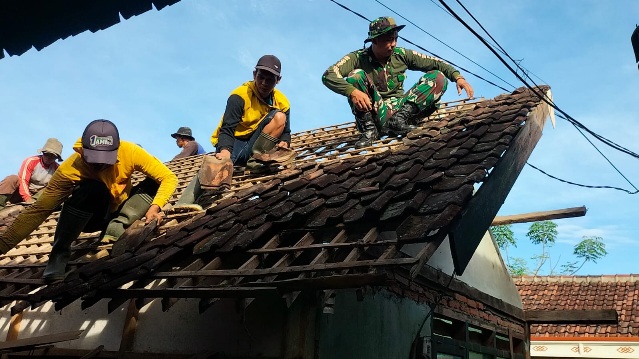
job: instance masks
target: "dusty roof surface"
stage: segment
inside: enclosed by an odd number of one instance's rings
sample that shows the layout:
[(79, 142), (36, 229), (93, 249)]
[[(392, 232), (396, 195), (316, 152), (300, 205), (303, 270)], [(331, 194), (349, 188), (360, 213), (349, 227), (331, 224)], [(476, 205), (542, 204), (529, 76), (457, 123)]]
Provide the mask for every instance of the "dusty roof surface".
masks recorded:
[[(70, 272), (63, 283), (44, 287), (40, 278), (47, 260), (58, 214), (54, 213), (29, 237), (0, 259), (0, 304), (21, 299), (13, 308), (14, 313), (53, 299), (58, 309), (82, 297), (84, 306), (90, 306), (102, 298), (113, 298), (109, 306), (112, 311), (129, 298), (163, 298), (164, 309), (168, 309), (175, 301), (167, 298), (202, 297), (200, 308), (204, 310), (221, 297), (234, 296), (252, 298), (265, 294), (294, 292), (305, 288), (332, 289), (384, 283), (378, 269), (415, 266), (431, 255), (473, 196), (473, 189), (482, 183), (524, 125), (530, 112), (542, 103), (531, 91), (521, 89), (486, 101), (451, 103), (427, 119), (404, 139), (384, 138), (365, 150), (352, 148), (358, 136), (353, 122), (299, 133), (293, 136), (292, 147), (299, 153), (294, 164), (272, 175), (258, 177), (236, 172), (230, 191), (207, 197), (208, 210), (195, 214), (171, 214), (158, 231), (148, 230), (117, 244), (117, 250), (99, 244), (97, 233), (83, 235), (74, 243)], [(174, 201), (198, 170), (202, 155), (171, 161), (168, 166), (177, 174), (180, 182)], [(417, 257), (411, 257), (400, 252), (402, 245), (415, 242), (429, 243)], [(0, 230), (15, 217), (20, 207), (5, 209), (0, 216)]]
[(600, 276), (580, 276), (518, 277), (515, 282), (523, 301), (525, 310), (578, 310), (601, 309), (613, 309), (617, 311), (619, 323), (615, 325), (579, 325), (557, 324), (531, 325), (531, 335), (547, 337), (623, 337), (637, 336), (639, 332), (639, 275), (602, 275)]
[(4, 50), (11, 56), (21, 55), (33, 47), (40, 50), (58, 40), (73, 36), (88, 30), (95, 32), (105, 29), (120, 22), (120, 16), (125, 19), (138, 15), (150, 10), (154, 7), (158, 10), (178, 2), (180, 0), (130, 0), (124, 1), (102, 0), (80, 1), (50, 1), (28, 0), (3, 0), (0, 4), (0, 59), (4, 58)]

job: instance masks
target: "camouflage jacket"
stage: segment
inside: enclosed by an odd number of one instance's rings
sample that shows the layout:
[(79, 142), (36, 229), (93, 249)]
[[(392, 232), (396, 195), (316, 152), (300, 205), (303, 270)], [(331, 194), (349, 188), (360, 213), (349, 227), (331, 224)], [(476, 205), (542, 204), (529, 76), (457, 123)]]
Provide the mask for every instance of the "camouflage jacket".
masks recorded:
[(371, 48), (370, 47), (355, 51), (348, 54), (325, 71), (322, 77), (322, 81), (328, 88), (337, 93), (348, 97), (356, 88), (344, 79), (353, 69), (361, 69), (371, 76), (378, 91), (383, 98), (394, 97), (401, 97), (404, 93), (403, 83), (406, 77), (405, 73), (407, 69), (425, 72), (433, 70), (439, 70), (449, 79), (454, 81), (460, 76), (460, 72), (442, 60), (422, 54), (417, 51), (396, 47), (386, 65), (382, 65), (374, 58)]

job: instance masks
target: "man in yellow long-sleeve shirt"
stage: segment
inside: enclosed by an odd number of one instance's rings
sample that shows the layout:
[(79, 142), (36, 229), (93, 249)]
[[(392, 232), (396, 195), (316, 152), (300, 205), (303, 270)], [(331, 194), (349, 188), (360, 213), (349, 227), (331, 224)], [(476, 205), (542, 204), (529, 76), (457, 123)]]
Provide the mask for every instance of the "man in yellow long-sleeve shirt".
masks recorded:
[[(53, 246), (43, 278), (50, 282), (64, 279), (66, 265), (69, 259), (71, 243), (83, 232), (102, 231), (102, 242), (116, 241), (128, 226), (145, 215), (147, 224), (153, 220), (161, 221), (161, 207), (165, 205), (177, 187), (177, 177), (163, 163), (136, 144), (126, 141), (120, 141), (119, 133), (115, 125), (107, 120), (94, 120), (86, 128), (82, 136), (73, 147), (75, 153), (62, 163), (37, 201), (22, 212), (0, 237), (0, 253), (6, 253), (39, 226), (57, 207), (64, 203), (56, 228)], [(146, 179), (133, 188), (131, 178), (134, 171), (139, 171), (147, 175)]]

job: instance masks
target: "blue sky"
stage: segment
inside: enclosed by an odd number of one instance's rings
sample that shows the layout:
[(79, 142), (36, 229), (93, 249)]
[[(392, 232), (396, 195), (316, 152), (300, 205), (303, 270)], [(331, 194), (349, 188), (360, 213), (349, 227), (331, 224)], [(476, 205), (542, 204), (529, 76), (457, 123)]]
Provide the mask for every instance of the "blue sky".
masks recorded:
[[(184, 0), (159, 12), (153, 10), (96, 33), (86, 32), (56, 43), (39, 52), (33, 48), (23, 55), (0, 59), (0, 115), (5, 153), (0, 158), (0, 176), (17, 172), (21, 161), (42, 146), (48, 137), (58, 137), (65, 146), (63, 156), (69, 156), (72, 144), (91, 120), (104, 117), (116, 123), (123, 138), (140, 144), (163, 161), (168, 161), (179, 151), (170, 135), (181, 126), (190, 126), (199, 142), (212, 151), (208, 138), (223, 112), (227, 96), (233, 88), (250, 79), (253, 67), (262, 54), (276, 54), (282, 61), (282, 81), (278, 86), (292, 102), (292, 130), (296, 132), (353, 120), (344, 98), (323, 87), (320, 80), (322, 72), (346, 53), (362, 47), (368, 23), (327, 0)], [(563, 110), (596, 132), (639, 153), (637, 114), (639, 110), (639, 75), (629, 38), (639, 20), (639, 2), (634, 0), (598, 1), (499, 1), (463, 2), (514, 59), (522, 59), (522, 65), (552, 87), (554, 99)], [(589, 213), (583, 218), (559, 220), (559, 236), (553, 252), (553, 260), (570, 260), (573, 245), (584, 235), (602, 236), (610, 253), (597, 264), (586, 264), (579, 274), (636, 273), (635, 254), (639, 247), (636, 210), (637, 196), (613, 190), (580, 188), (560, 183), (526, 166), (499, 214), (514, 214), (586, 205)], [(548, 124), (529, 162), (559, 177), (584, 184), (632, 188), (572, 126), (559, 118), (555, 130)], [(517, 87), (522, 85), (474, 36), (432, 2), (396, 0), (383, 3), (442, 41)], [(512, 88), (410, 24), (400, 34), (440, 56), (505, 87)], [(595, 142), (631, 182), (639, 186), (639, 161)], [(343, 4), (369, 18), (392, 14), (401, 25), (409, 23), (373, 0), (339, 0)], [(462, 71), (475, 90), (476, 96), (490, 98), (505, 92)], [(511, 254), (528, 259), (537, 249), (524, 238), (528, 225), (514, 226), (520, 245)], [(460, 99), (452, 86), (443, 101)], [(411, 84), (417, 77), (414, 73), (407, 81)], [(399, 46), (414, 47), (400, 40)], [(462, 10), (448, 1), (461, 15)]]

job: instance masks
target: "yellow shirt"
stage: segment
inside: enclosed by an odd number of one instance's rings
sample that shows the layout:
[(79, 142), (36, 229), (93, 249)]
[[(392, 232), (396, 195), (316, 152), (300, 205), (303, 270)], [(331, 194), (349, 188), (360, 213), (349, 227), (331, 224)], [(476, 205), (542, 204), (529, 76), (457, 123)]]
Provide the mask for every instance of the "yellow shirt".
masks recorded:
[[(252, 134), (259, 125), (261, 121), (271, 110), (276, 109), (286, 112), (291, 108), (288, 100), (284, 94), (277, 89), (273, 89), (273, 104), (269, 105), (260, 97), (259, 93), (255, 88), (254, 81), (249, 81), (232, 91), (231, 95), (237, 95), (243, 99), (243, 114), (235, 130), (234, 134), (236, 138), (242, 138)], [(214, 131), (210, 140), (215, 148), (217, 144), (224, 117), (222, 117), (217, 127)]]
[(13, 244), (13, 246), (26, 237), (42, 223), (71, 193), (74, 187), (81, 181), (87, 179), (102, 181), (108, 188), (112, 198), (110, 211), (115, 211), (129, 196), (132, 187), (131, 176), (134, 171), (140, 171), (160, 184), (152, 203), (161, 207), (165, 205), (175, 190), (178, 183), (177, 176), (170, 171), (163, 163), (136, 144), (126, 141), (121, 141), (118, 150), (118, 159), (114, 165), (98, 172), (91, 168), (81, 157), (82, 147), (80, 138), (75, 144), (73, 148), (76, 152), (68, 157), (59, 167), (52, 177), (42, 194), (35, 203), (24, 210), (0, 236), (0, 242)]

